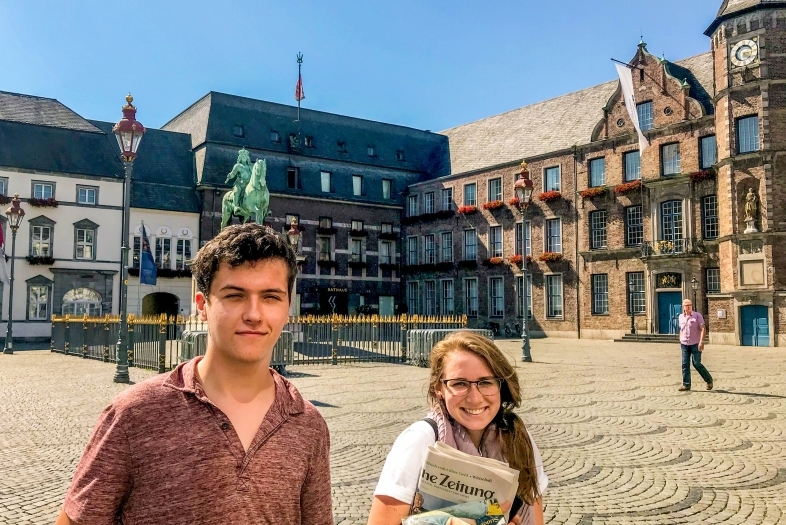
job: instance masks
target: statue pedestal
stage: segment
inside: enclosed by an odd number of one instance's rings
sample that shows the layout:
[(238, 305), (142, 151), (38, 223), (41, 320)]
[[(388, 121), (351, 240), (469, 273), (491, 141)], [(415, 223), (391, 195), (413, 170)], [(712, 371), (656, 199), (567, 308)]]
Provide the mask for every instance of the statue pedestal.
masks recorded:
[(743, 233), (746, 234), (753, 233), (757, 233), (758, 231), (755, 225), (755, 219), (747, 219), (745, 220), (746, 224), (746, 228)]

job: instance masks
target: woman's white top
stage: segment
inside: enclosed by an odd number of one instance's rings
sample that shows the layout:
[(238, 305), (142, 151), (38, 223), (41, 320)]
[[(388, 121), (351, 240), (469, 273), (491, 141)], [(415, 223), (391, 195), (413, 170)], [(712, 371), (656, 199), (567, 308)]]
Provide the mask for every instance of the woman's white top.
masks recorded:
[[(414, 423), (402, 432), (395, 441), (391, 450), (387, 456), (380, 478), (374, 493), (375, 496), (388, 496), (404, 503), (411, 503), (414, 498), (423, 464), (429, 446), (433, 445), (436, 441), (433, 427), (427, 422), (422, 420)], [(544, 470), (542, 458), (538, 448), (531, 436), (529, 436), (532, 444), (537, 472), (539, 490), (541, 495), (545, 493), (548, 483), (548, 478)]]

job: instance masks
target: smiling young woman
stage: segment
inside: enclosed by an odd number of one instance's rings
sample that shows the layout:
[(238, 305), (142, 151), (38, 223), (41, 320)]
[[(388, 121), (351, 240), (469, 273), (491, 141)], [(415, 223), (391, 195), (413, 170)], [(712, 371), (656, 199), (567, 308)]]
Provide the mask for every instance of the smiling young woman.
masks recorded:
[[(432, 350), (428, 395), (431, 406), (428, 418), (437, 423), (438, 440), (465, 453), (502, 460), (520, 472), (517, 498), (521, 504), (520, 510), (511, 519), (511, 523), (533, 525), (543, 524), (542, 496), (548, 484), (540, 453), (521, 420), (513, 411), (521, 402), (520, 389), (515, 369), (493, 342), (472, 332), (460, 331), (439, 342)], [(388, 455), (375, 492), (368, 525), (398, 525), (410, 512), (417, 488), (419, 476), (428, 447), (437, 441), (434, 428), (424, 419), (411, 425), (400, 434)]]

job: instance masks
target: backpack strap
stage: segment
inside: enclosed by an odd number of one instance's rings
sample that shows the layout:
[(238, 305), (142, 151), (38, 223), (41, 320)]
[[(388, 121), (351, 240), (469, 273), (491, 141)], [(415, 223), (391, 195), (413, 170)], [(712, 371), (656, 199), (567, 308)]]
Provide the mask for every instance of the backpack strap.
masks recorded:
[(427, 422), (433, 429), (436, 441), (439, 441), (438, 430), (438, 426), (436, 421), (431, 418), (424, 418), (423, 421)]

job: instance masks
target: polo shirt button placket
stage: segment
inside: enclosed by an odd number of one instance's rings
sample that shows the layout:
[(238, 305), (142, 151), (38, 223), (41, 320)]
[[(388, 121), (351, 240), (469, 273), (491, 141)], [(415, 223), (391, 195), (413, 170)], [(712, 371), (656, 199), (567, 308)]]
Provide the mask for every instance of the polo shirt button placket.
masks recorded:
[(221, 424), (221, 429), (224, 431), (228, 431), (230, 427), (229, 423), (225, 422)]

